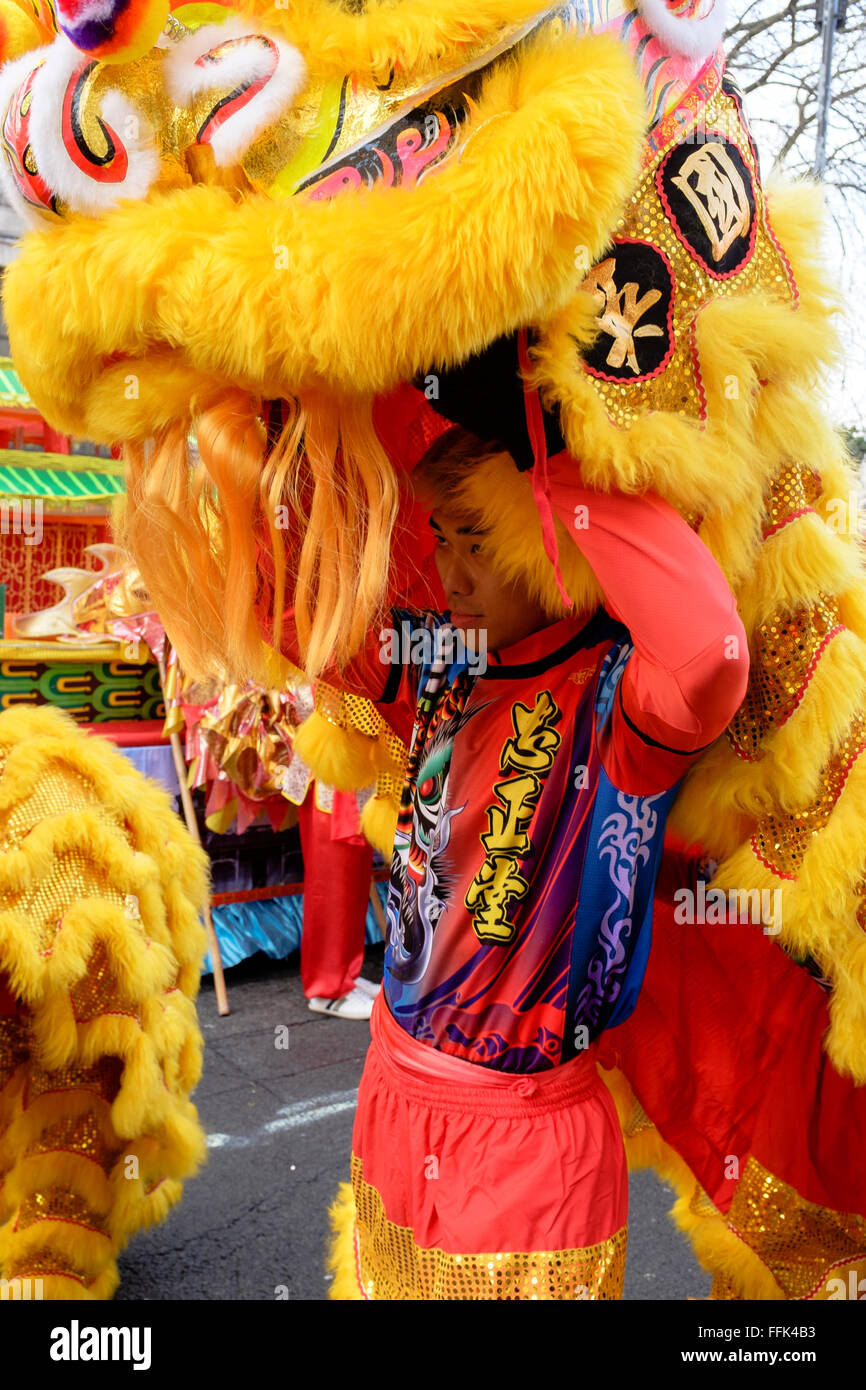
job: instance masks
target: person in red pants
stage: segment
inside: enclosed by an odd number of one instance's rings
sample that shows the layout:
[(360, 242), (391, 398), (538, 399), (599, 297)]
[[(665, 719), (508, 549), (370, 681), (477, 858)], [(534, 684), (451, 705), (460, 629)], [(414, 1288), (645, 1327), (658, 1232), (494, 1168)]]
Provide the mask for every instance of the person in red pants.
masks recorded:
[[(596, 493), (582, 483), (575, 461), (563, 450), (546, 462), (551, 513), (578, 531), (578, 543), (604, 594), (604, 607), (561, 615), (547, 611), (527, 578), (505, 579), (486, 550), (484, 517), (462, 500), (461, 486), (496, 450), (455, 425), (430, 447), (413, 472), (413, 488), (427, 503), (447, 611), (392, 610), (390, 627), (377, 625), (334, 681), (376, 702), (410, 750), (392, 858), (384, 989), (374, 1009), (353, 1134), (352, 1187), (333, 1214), (339, 1238), (333, 1262), (341, 1284), (365, 1299), (620, 1298), (624, 1276), (628, 1203), (625, 1152), (613, 1103), (595, 1068), (600, 1038), (627, 1019), (638, 999), (649, 953), (653, 894), (667, 813), (686, 770), (721, 733), (743, 699), (748, 673), (748, 645), (731, 590), (709, 551), (673, 508), (657, 496)], [(293, 611), (283, 610), (283, 651), (297, 663), (298, 643)]]
[(367, 1020), (380, 987), (360, 976), (364, 951), (366, 918), (372, 872), (372, 848), (359, 832), (356, 796), (334, 791), (331, 812), (322, 811), (316, 803), (316, 783), (311, 780), (305, 800), (299, 809), (299, 826), (305, 874), (301, 968), (302, 985), (311, 1011), (354, 1020)]

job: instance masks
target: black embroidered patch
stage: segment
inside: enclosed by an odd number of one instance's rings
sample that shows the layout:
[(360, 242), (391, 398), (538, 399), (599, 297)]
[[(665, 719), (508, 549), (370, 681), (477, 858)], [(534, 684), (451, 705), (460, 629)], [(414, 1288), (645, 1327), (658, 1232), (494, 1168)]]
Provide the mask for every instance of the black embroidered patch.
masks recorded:
[(753, 176), (740, 149), (720, 132), (708, 130), (678, 144), (662, 162), (656, 174), (657, 189), (673, 229), (684, 246), (714, 279), (724, 279), (738, 273), (751, 258), (754, 248), (757, 222), (755, 193)]
[(645, 380), (660, 373), (668, 363), (674, 347), (672, 320), (675, 291), (674, 275), (666, 256), (656, 247), (644, 241), (622, 238), (615, 241), (608, 256), (593, 267), (580, 288), (593, 295), (597, 303), (600, 332), (594, 344), (583, 353), (584, 367), (593, 375), (608, 380), (631, 382)]

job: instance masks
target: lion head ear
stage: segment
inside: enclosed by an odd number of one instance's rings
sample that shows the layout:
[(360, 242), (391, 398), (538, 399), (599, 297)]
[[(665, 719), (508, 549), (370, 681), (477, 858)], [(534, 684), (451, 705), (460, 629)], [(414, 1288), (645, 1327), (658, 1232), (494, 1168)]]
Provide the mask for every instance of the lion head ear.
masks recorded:
[(57, 33), (57, 27), (52, 6), (44, 2), (31, 5), (20, 4), (15, 0), (0, 0), (0, 66), (30, 51), (50, 43)]

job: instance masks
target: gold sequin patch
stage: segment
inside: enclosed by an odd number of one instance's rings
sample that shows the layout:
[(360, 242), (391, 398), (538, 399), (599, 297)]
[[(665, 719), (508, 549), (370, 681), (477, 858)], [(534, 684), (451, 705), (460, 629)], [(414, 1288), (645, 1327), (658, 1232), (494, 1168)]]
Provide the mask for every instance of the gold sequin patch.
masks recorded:
[[(0, 906), (10, 906), (27, 917), (38, 934), (39, 949), (43, 956), (51, 955), (66, 909), (90, 897), (97, 897), (124, 909), (125, 897), (104, 883), (104, 876), (81, 849), (74, 848), (55, 854), (52, 864), (32, 889), (16, 894), (0, 893)], [(100, 804), (95, 789), (79, 774), (68, 768), (51, 766), (25, 799), (13, 805), (0, 824), (0, 853), (18, 850), (35, 827), (72, 811), (88, 810), (113, 831), (123, 827), (122, 818)]]
[(27, 1104), (44, 1093), (82, 1089), (94, 1092), (108, 1103), (114, 1102), (119, 1090), (123, 1064), (121, 1058), (106, 1056), (90, 1067), (72, 1065), (54, 1070), (34, 1070), (28, 1079), (27, 1090)]
[(10, 1258), (7, 1277), (10, 1280), (16, 1278), (24, 1278), (28, 1276), (44, 1276), (57, 1275), (70, 1277), (86, 1287), (86, 1281), (75, 1265), (73, 1258), (59, 1250), (45, 1248), (21, 1255), (17, 1260), (14, 1255)]
[(822, 488), (820, 476), (811, 467), (788, 461), (779, 472), (768, 490), (764, 503), (763, 534), (765, 539), (788, 521), (805, 512), (814, 510), (814, 505), (820, 496)]
[(352, 1177), (356, 1210), (356, 1249), (360, 1282), (366, 1297), (380, 1301), (527, 1300), (618, 1300), (622, 1296), (627, 1244), (627, 1226), (602, 1243), (580, 1249), (533, 1252), (500, 1252), (454, 1255), (435, 1249), (425, 1249), (415, 1245), (412, 1229), (389, 1222), (378, 1190), (363, 1180), (362, 1162), (352, 1155)]
[(748, 688), (744, 701), (728, 727), (728, 738), (738, 755), (751, 760), (757, 759), (766, 738), (789, 718), (801, 700), (828, 643), (841, 628), (838, 605), (829, 597), (821, 596), (811, 605), (786, 614), (777, 614), (755, 630), (751, 641), (752, 657)]
[(96, 813), (111, 827), (123, 827), (122, 818), (101, 804), (95, 788), (80, 774), (72, 769), (52, 764), (35, 785), (25, 800), (17, 802), (10, 807), (2, 827), (0, 842), (0, 852), (17, 849), (25, 837), (34, 827), (55, 816), (66, 814), (71, 810), (85, 808)]
[(106, 1173), (110, 1171), (123, 1147), (118, 1143), (111, 1145), (103, 1132), (95, 1115), (89, 1113), (82, 1116), (63, 1119), (45, 1129), (39, 1137), (29, 1147), (28, 1154), (35, 1155), (60, 1151), (77, 1153), (98, 1163)]
[(402, 793), (403, 783), (401, 779), (388, 773), (380, 773), (377, 778), (375, 795), (380, 798), (390, 800), (394, 806), (395, 818), (399, 809)]
[(375, 795), (394, 804), (395, 816), (399, 808), (403, 785), (402, 769), (406, 766), (408, 753), (404, 744), (366, 698), (337, 690), (321, 682), (316, 687), (315, 711), (339, 728), (354, 731), (382, 744), (395, 767), (394, 773), (371, 766), (371, 781), (375, 781)]
[(715, 1274), (711, 1288), (710, 1299), (714, 1301), (725, 1301), (740, 1300), (740, 1295), (736, 1290), (731, 1280), (723, 1274)]
[(648, 1129), (655, 1127), (638, 1100), (634, 1098), (632, 1111), (626, 1124), (623, 1129), (624, 1138), (631, 1138)]
[(735, 1193), (727, 1219), (730, 1226), (755, 1252), (771, 1272), (789, 1299), (826, 1298), (834, 1293), (833, 1279), (842, 1280), (847, 1286), (849, 1273), (854, 1272), (854, 1282), (866, 1273), (866, 1219), (858, 1215), (841, 1213), (807, 1202), (790, 1186), (772, 1174), (752, 1156), (748, 1161)]
[(28, 1196), (18, 1209), (15, 1225), (16, 1231), (22, 1231), (41, 1221), (66, 1221), (85, 1226), (102, 1234), (107, 1234), (106, 1218), (92, 1211), (84, 1199), (70, 1189), (54, 1187), (47, 1193), (36, 1193)]
[(796, 811), (768, 816), (759, 821), (751, 840), (752, 850), (763, 863), (779, 876), (794, 879), (800, 871), (804, 856), (812, 840), (827, 824), (854, 763), (866, 748), (866, 716), (858, 714), (852, 721), (848, 734), (840, 747), (822, 770), (821, 790), (811, 803)]
[(75, 1018), (78, 1023), (88, 1022), (102, 1015), (111, 1014), (121, 1014), (138, 1019), (138, 1013), (135, 1004), (122, 995), (110, 967), (106, 948), (100, 942), (91, 954), (85, 974), (73, 987), (70, 993)]
[(29, 1030), (28, 1018), (21, 1016), (7, 1017), (3, 1015), (0, 1019), (0, 1091), (4, 1088), (11, 1076), (21, 1064), (29, 1059), (30, 1053)]
[(690, 1200), (689, 1209), (692, 1214), (704, 1218), (718, 1217), (720, 1214), (718, 1209), (700, 1184), (697, 1184)]
[[(755, 249), (740, 269), (723, 280), (712, 277), (680, 241), (666, 213), (656, 185), (656, 171), (669, 150), (663, 149), (645, 171), (612, 235), (615, 241), (634, 239), (657, 248), (667, 259), (676, 285), (672, 325), (673, 351), (658, 374), (645, 378), (642, 357), (653, 338), (641, 338), (640, 313), (649, 284), (613, 285), (623, 303), (632, 305), (628, 324), (616, 310), (606, 317), (619, 333), (631, 329), (627, 340), (637, 366), (636, 379), (606, 380), (587, 371), (585, 378), (600, 396), (609, 419), (624, 429), (653, 410), (699, 420), (706, 418), (706, 403), (694, 336), (697, 315), (705, 305), (717, 299), (762, 292), (786, 304), (794, 303), (796, 291), (788, 264), (778, 248), (768, 225), (754, 153), (740, 120), (735, 101), (721, 89), (710, 98), (703, 114), (707, 131), (719, 131), (724, 138), (735, 143), (752, 178), (756, 201)], [(615, 337), (610, 352), (622, 346)]]

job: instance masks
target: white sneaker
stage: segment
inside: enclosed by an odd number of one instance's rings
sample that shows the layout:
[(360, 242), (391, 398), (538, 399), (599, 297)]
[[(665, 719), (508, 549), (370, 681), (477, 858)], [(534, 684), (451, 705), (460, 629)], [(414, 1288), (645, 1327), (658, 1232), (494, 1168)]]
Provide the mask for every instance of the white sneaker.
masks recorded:
[(374, 983), (360, 976), (355, 981), (354, 988), (368, 995), (371, 999), (375, 999), (382, 987), (381, 983)]
[(356, 986), (344, 996), (334, 999), (312, 997), (308, 999), (308, 1008), (315, 1012), (355, 1020), (370, 1020), (374, 999)]

